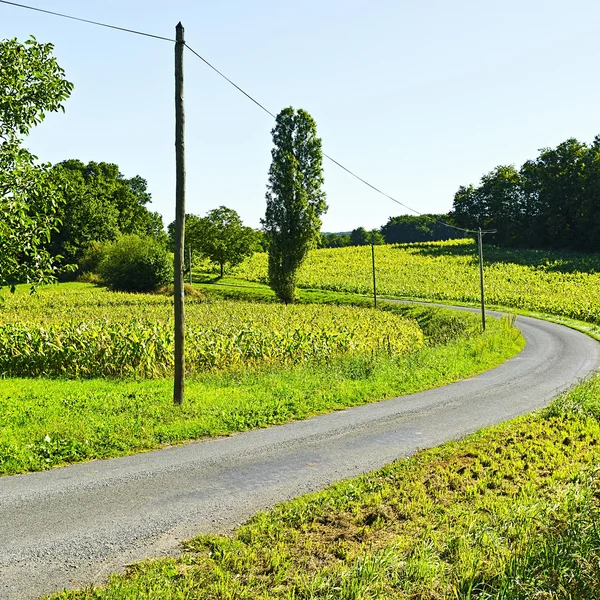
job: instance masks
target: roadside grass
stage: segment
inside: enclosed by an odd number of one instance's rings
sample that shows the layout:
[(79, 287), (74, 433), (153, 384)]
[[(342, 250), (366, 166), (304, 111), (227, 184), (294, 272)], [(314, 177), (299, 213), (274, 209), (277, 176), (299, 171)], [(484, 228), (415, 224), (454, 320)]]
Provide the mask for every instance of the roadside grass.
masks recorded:
[(301, 497), (259, 514), (229, 536), (201, 535), (185, 543), (182, 557), (142, 562), (129, 568), (127, 575), (112, 575), (107, 586), (54, 594), (52, 599), (226, 599), (347, 600), (372, 599), (551, 599), (591, 600), (598, 597), (600, 581), (600, 374), (555, 400), (548, 408), (393, 463), (378, 471), (333, 485), (321, 492)]
[(188, 379), (183, 407), (174, 407), (172, 401), (172, 382), (168, 380), (119, 380), (3, 379), (0, 391), (0, 474), (5, 475), (41, 470), (70, 463), (124, 455), (188, 441), (269, 426), (444, 385), (492, 368), (518, 353), (525, 341), (509, 319), (491, 321), (485, 335), (478, 334), (476, 316), (428, 307), (391, 307), (396, 311), (418, 319), (430, 341), (418, 351), (405, 355), (391, 356), (386, 353), (334, 358), (326, 362), (298, 365), (280, 369), (260, 369), (226, 373), (209, 373)]

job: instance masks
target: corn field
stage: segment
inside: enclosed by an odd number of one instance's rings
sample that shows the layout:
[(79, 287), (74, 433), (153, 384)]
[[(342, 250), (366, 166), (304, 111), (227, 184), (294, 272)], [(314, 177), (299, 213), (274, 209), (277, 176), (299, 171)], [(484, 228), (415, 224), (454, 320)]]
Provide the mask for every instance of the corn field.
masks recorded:
[[(74, 289), (58, 285), (31, 297), (24, 294), (6, 295), (0, 322), (0, 372), (3, 376), (88, 378), (95, 377), (133, 377), (156, 378), (167, 376), (173, 370), (173, 347), (172, 300), (158, 296), (115, 293), (100, 289)], [(356, 307), (316, 305), (282, 305), (220, 300), (207, 302), (189, 302), (186, 307), (186, 368), (191, 373), (269, 366), (278, 366), (310, 361), (324, 361), (343, 354), (358, 354), (384, 351), (394, 354), (402, 354), (420, 348), (424, 342), (422, 332), (416, 322), (391, 313)]]

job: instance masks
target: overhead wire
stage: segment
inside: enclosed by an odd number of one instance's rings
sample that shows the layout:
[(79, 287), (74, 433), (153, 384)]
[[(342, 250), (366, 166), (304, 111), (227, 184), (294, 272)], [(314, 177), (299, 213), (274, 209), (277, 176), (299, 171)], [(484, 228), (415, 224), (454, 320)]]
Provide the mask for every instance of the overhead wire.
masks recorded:
[(126, 28), (87, 19), (39, 8), (6, 0), (0, 0), (0, 3), (14, 6), (34, 11), (85, 23), (121, 31), (134, 34), (162, 40), (172, 42), (176, 41), (174, 39), (136, 30)]
[[(358, 175), (325, 152), (322, 155), (352, 176), (378, 193), (389, 199), (408, 210), (409, 210), (420, 216), (424, 216), (424, 214), (403, 203), (390, 195), (384, 192), (369, 182)], [(234, 82), (226, 76), (203, 57), (188, 44), (184, 42), (187, 49), (208, 66), (264, 111), (272, 117), (276, 118), (275, 114), (269, 110), (263, 105)], [(467, 233), (478, 233), (478, 230), (474, 230), (463, 228), (450, 224), (436, 218), (435, 222), (450, 228)]]
[[(129, 33), (176, 43), (175, 39), (165, 37), (149, 33), (82, 18), (6, 0), (0, 0), (0, 4), (4, 4), (81, 22)], [(352, 176), (376, 192), (408, 210), (420, 216), (425, 216), (425, 214), (403, 203), (392, 196), (384, 192), (369, 182), (358, 175), (338, 161), (323, 151), (323, 156), (332, 162)], [(277, 116), (249, 94), (207, 60), (184, 41), (184, 44), (189, 51), (265, 112), (273, 118)], [(466, 233), (479, 233), (480, 230), (462, 228), (439, 219), (435, 219), (435, 222), (446, 227)], [(481, 231), (481, 233), (492, 233), (492, 231)]]

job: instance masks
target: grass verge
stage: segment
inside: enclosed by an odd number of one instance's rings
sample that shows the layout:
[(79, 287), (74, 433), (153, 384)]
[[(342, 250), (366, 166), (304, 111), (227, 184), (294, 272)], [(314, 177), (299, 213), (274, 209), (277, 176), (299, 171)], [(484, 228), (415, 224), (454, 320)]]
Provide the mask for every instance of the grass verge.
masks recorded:
[(182, 558), (143, 562), (132, 567), (126, 575), (112, 576), (108, 586), (53, 595), (53, 599), (173, 599), (178, 598), (227, 599), (429, 599), (519, 599), (560, 598), (578, 600), (597, 598), (600, 587), (600, 375), (555, 400), (549, 408), (397, 462), (371, 474), (342, 482), (320, 492), (299, 498), (256, 516), (230, 536), (201, 535), (187, 543)]
[(486, 334), (473, 335), (473, 315), (459, 315), (443, 309), (400, 307), (391, 310), (407, 311), (410, 316), (418, 318), (431, 342), (413, 354), (394, 357), (384, 353), (334, 359), (329, 362), (278, 369), (202, 375), (187, 381), (186, 401), (180, 409), (172, 405), (172, 384), (170, 380), (138, 381), (96, 379), (83, 381), (4, 379), (0, 391), (0, 475), (40, 470), (79, 461), (118, 456), (157, 448), (165, 445), (272, 425), (439, 386), (479, 373), (499, 364), (522, 349), (524, 340), (508, 321), (491, 320)]

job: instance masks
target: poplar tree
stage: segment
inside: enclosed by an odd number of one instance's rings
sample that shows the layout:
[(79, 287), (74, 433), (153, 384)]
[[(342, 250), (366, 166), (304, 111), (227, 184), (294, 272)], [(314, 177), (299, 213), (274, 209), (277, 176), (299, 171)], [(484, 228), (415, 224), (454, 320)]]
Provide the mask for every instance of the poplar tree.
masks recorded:
[(262, 222), (268, 247), (268, 273), (269, 283), (279, 299), (287, 304), (294, 301), (298, 270), (311, 248), (316, 247), (320, 235), (321, 217), (326, 211), (325, 193), (321, 188), (323, 183), (321, 139), (317, 137), (315, 120), (305, 110), (288, 107), (279, 112), (272, 134), (274, 145), (268, 180), (266, 198), (267, 204), (265, 217)]

